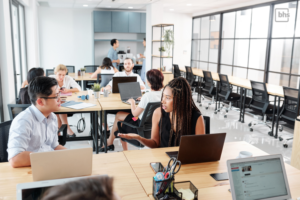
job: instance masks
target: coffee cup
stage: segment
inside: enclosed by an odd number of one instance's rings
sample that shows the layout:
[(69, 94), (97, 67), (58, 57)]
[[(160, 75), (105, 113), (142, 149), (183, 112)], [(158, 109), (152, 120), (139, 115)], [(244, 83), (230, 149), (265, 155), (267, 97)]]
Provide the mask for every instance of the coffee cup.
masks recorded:
[(238, 156), (237, 158), (248, 158), (253, 156), (254, 155), (250, 152), (246, 151), (241, 151)]

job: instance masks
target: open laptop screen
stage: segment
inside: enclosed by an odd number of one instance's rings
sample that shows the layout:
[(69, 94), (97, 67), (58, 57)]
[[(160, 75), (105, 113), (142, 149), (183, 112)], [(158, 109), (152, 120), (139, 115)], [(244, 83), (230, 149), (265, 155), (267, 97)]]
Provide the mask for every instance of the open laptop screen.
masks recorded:
[(253, 161), (237, 163), (232, 163), (230, 166), (232, 175), (232, 179), (236, 196), (236, 200), (251, 200), (269, 198), (273, 198), (287, 195), (288, 193), (284, 177), (284, 173), (281, 164), (280, 158), (261, 160), (257, 161)]

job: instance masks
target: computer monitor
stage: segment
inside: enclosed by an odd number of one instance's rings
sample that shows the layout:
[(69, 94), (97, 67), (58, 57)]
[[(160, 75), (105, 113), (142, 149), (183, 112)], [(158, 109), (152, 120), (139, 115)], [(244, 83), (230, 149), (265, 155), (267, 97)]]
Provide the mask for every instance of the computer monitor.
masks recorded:
[(118, 84), (121, 83), (136, 82), (137, 82), (137, 77), (135, 76), (122, 76), (118, 77), (113, 77), (112, 80), (112, 93), (119, 93), (119, 89)]

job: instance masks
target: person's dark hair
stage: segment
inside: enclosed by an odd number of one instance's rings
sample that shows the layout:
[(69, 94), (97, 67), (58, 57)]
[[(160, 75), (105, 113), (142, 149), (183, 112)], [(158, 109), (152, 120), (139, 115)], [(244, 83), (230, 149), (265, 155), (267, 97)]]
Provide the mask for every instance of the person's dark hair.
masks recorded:
[(63, 185), (56, 186), (49, 189), (44, 193), (42, 200), (110, 200), (114, 198), (113, 187), (113, 178), (106, 176), (98, 176), (100, 177), (95, 177), (80, 179), (75, 181), (69, 182)]
[(44, 76), (44, 72), (43, 68), (32, 68), (32, 70), (31, 68), (27, 74), (27, 80), (28, 84), (36, 77), (40, 76)]
[(123, 60), (125, 61), (126, 60), (131, 60), (132, 62), (133, 63), (134, 63), (132, 58), (127, 57)]
[[(172, 118), (169, 142), (168, 146), (171, 146), (171, 142), (173, 138), (174, 121), (176, 121), (176, 126), (175, 124), (176, 129), (175, 136), (174, 145), (178, 146), (180, 142), (180, 139), (182, 135), (187, 135), (191, 133), (191, 126), (190, 126), (192, 118), (192, 114), (193, 110), (194, 110), (200, 113), (200, 111), (195, 104), (192, 98), (192, 94), (190, 85), (189, 84), (186, 80), (185, 78), (179, 77), (172, 80), (164, 87), (163, 91), (164, 91), (166, 87), (170, 87), (172, 89), (173, 99), (173, 105)], [(161, 112), (164, 116), (165, 113), (161, 106)], [(162, 122), (160, 126), (160, 131), (162, 131)], [(175, 117), (175, 113), (176, 115), (176, 119), (174, 119)]]
[(111, 43), (111, 47), (112, 46), (117, 42), (117, 39), (112, 39), (110, 43)]
[(144, 41), (146, 41), (146, 38), (144, 38)]
[(160, 71), (156, 69), (152, 69), (150, 70), (146, 73), (146, 75), (147, 79), (151, 85), (151, 89), (157, 91), (159, 91), (162, 87), (163, 89), (163, 85), (164, 77), (161, 71)]
[(102, 64), (101, 69), (109, 69), (114, 68), (112, 64), (112, 62), (110, 58), (106, 57), (103, 59), (103, 60)]
[(32, 104), (36, 105), (36, 100), (40, 97), (42, 96), (47, 97), (51, 95), (52, 93), (52, 87), (58, 85), (58, 83), (56, 79), (48, 77), (41, 76), (39, 77), (35, 77), (30, 83), (28, 87), (28, 93)]

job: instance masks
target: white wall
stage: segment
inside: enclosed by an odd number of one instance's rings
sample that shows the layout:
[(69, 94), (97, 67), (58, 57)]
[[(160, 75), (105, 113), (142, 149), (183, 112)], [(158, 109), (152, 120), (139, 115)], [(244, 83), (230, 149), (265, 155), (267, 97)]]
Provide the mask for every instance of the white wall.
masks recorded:
[(93, 34), (92, 15), (93, 9), (55, 8), (49, 8), (39, 7), (38, 11), (39, 23), (40, 47), (40, 52), (41, 66), (45, 69), (50, 69), (57, 66), (59, 64), (74, 65), (77, 70), (86, 65), (93, 64)]

